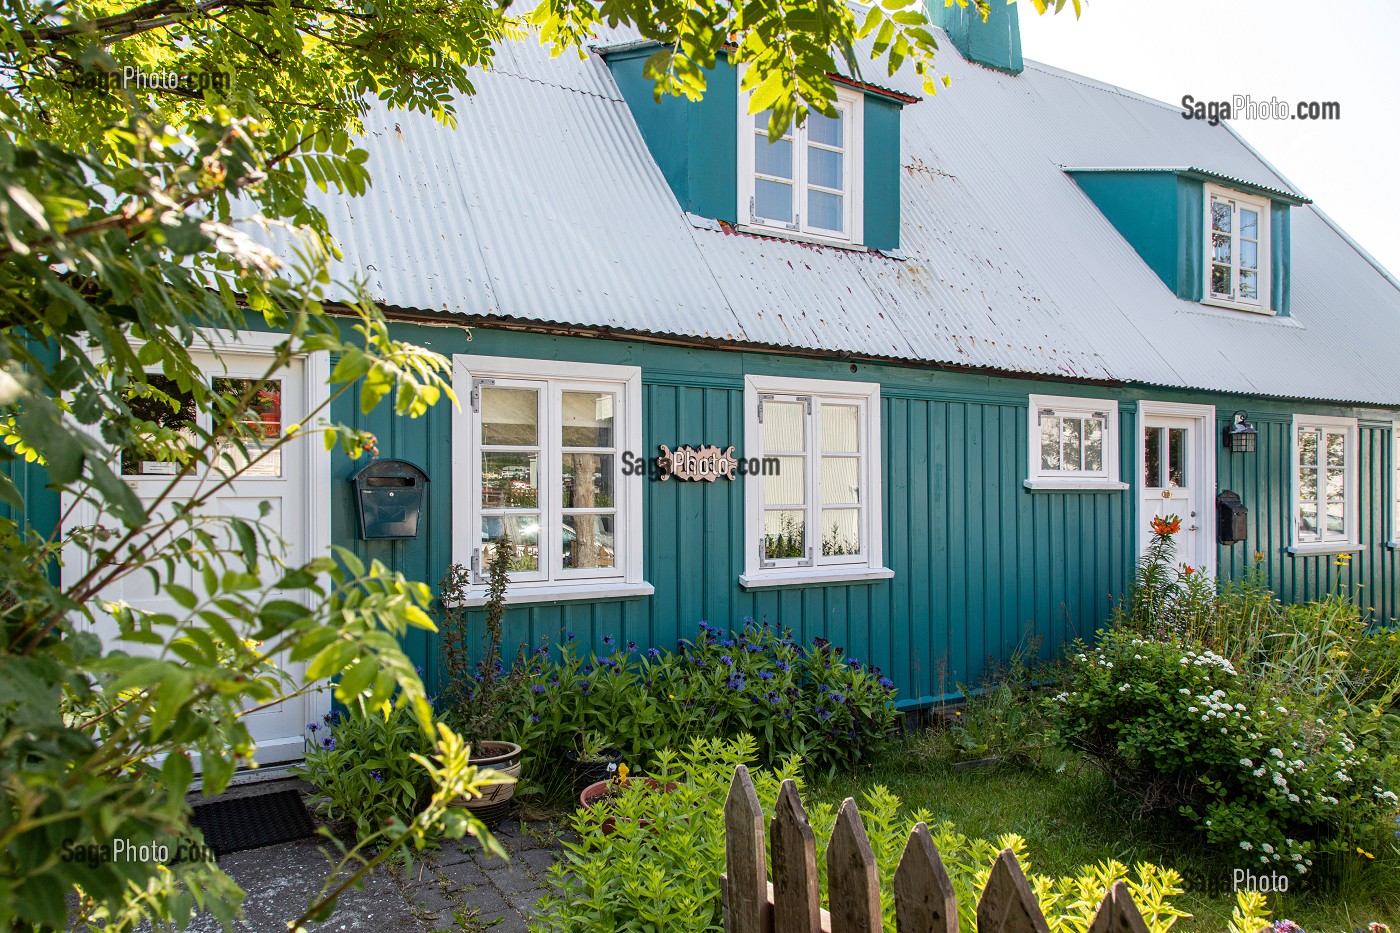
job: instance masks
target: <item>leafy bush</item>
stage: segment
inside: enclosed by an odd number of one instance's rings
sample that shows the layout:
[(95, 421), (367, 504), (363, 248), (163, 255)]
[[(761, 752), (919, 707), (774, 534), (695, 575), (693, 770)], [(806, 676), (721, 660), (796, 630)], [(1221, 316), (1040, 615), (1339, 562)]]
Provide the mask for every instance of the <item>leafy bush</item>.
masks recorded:
[[(735, 765), (751, 761), (758, 747), (750, 736), (731, 741), (696, 739), (683, 754), (658, 752), (653, 777), (659, 782), (676, 781), (675, 791), (663, 794), (631, 780), (632, 789), (611, 799), (606, 806), (577, 811), (571, 821), (578, 843), (567, 844), (564, 858), (550, 870), (551, 894), (540, 902), (534, 933), (585, 933), (628, 929), (718, 931), (724, 928), (719, 880), (725, 859), (723, 806)], [(1074, 876), (1051, 878), (1027, 873), (1054, 933), (1085, 930), (1106, 889), (1118, 880), (1127, 881), (1152, 933), (1164, 933), (1184, 912), (1172, 903), (1183, 890), (1177, 873), (1146, 862), (1131, 869), (1112, 861), (1084, 868)], [(1000, 849), (1010, 847), (1029, 869), (1024, 840), (1008, 834), (993, 842), (964, 836), (945, 823), (930, 828), (958, 898), (961, 929), (976, 931), (976, 903)], [(884, 929), (894, 931), (892, 879), (909, 833), (917, 822), (932, 822), (928, 813), (901, 814), (899, 797), (877, 786), (862, 801), (862, 818), (880, 869)], [(761, 804), (770, 819), (782, 779), (801, 781), (799, 763), (791, 758), (772, 769), (750, 772)], [(808, 811), (817, 840), (822, 892), (826, 892), (825, 849), (837, 813), (829, 804), (817, 804)], [(1264, 918), (1256, 895), (1251, 912), (1256, 919)], [(611, 835), (601, 829), (607, 819), (614, 821)]]
[(537, 652), (529, 662), (515, 736), (535, 762), (560, 760), (582, 732), (606, 733), (637, 765), (648, 761), (659, 749), (680, 747), (695, 737), (732, 737), (746, 732), (756, 738), (756, 755), (766, 764), (797, 754), (815, 768), (831, 771), (861, 762), (889, 731), (895, 719), (893, 682), (821, 638), (808, 650), (794, 643), (787, 632), (747, 620), (742, 631), (728, 632), (702, 622), (695, 641), (680, 641), (677, 652), (638, 651), (635, 645), (616, 646), (611, 636), (603, 639), (611, 654), (582, 653), (570, 635), (553, 656)]
[(1391, 633), (1368, 631), (1355, 608), (1337, 595), (1300, 607), (1282, 607), (1255, 578), (1217, 592), (1214, 583), (1188, 568), (1171, 568), (1173, 523), (1159, 519), (1153, 547), (1139, 572), (1133, 606), (1119, 613), (1118, 629), (1105, 635), (1095, 649), (1081, 645), (1072, 657), (1067, 687), (1055, 700), (1057, 726), (1065, 743), (1090, 755), (1122, 787), (1140, 798), (1144, 808), (1178, 812), (1210, 843), (1225, 848), (1233, 861), (1306, 873), (1319, 853), (1349, 853), (1393, 832), (1397, 811), (1396, 717), (1389, 711), (1397, 690)]
[(433, 788), (426, 772), (412, 756), (432, 754), (433, 745), (407, 706), (377, 712), (367, 709), (362, 699), (351, 706), (351, 715), (327, 714), (321, 723), (308, 723), (309, 738), (305, 762), (293, 770), (316, 789), (315, 807), (322, 816), (331, 821), (346, 820), (354, 823), (357, 839), (365, 839), (395, 820), (407, 826), (432, 796)]

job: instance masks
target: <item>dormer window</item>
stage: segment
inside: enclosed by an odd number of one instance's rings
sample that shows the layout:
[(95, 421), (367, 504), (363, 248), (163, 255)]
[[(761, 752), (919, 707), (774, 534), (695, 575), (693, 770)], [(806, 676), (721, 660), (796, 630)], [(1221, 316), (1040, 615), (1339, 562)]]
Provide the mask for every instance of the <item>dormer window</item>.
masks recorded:
[(1270, 212), (1269, 201), (1207, 184), (1207, 254), (1205, 290), (1207, 303), (1272, 314), (1268, 295), (1269, 275), (1267, 264), (1269, 252), (1267, 240)]
[(741, 127), (739, 153), (739, 225), (758, 232), (850, 245), (862, 243), (861, 158), (863, 95), (839, 89), (835, 117), (811, 112), (802, 126), (789, 125), (787, 133), (774, 143), (768, 140), (769, 111), (748, 114), (748, 94), (740, 94)]

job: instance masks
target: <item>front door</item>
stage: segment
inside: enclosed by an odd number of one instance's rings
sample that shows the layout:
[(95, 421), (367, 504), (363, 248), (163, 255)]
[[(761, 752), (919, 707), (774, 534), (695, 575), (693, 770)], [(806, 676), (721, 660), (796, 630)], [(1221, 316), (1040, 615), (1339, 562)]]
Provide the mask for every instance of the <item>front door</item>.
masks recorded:
[[(203, 509), (206, 514), (238, 517), (259, 523), (281, 541), (278, 557), (290, 566), (307, 562), (320, 535), (314, 526), (319, 519), (312, 478), (319, 465), (320, 437), (300, 437), (254, 461), (238, 478), (221, 489)], [(314, 695), (299, 695), (278, 704), (246, 713), (245, 722), (257, 744), (255, 758), (260, 766), (283, 764), (303, 758), (305, 723), (321, 715), (327, 699)], [(317, 390), (314, 381), (308, 378), (308, 360), (297, 359), (269, 379), (245, 414), (257, 433), (269, 442), (281, 436), (286, 425), (303, 422), (309, 410), (309, 395)], [(265, 351), (220, 351), (219, 355), (197, 351), (191, 354), (218, 392), (242, 392), (248, 381), (264, 377), (271, 359)], [(171, 485), (175, 464), (140, 460), (134, 452), (121, 454), (121, 477), (148, 507)], [(157, 594), (147, 573), (131, 573), (102, 591), (101, 598), (126, 602), (140, 610), (185, 614), (164, 592)], [(202, 493), (219, 475), (219, 470), (177, 481), (154, 515), (168, 514), (174, 503), (185, 502)], [(134, 408), (145, 404), (152, 409), (146, 417), (178, 430), (181, 416), (149, 400), (133, 399)], [(280, 656), (274, 660), (288, 677), (283, 689), (290, 692), (300, 686), (305, 666)], [(173, 581), (201, 594), (202, 587), (190, 568), (178, 563)], [(149, 375), (152, 385), (171, 395), (193, 401), (172, 382), (159, 375)], [(116, 635), (115, 623), (105, 618), (95, 626), (106, 644)], [(277, 568), (264, 559), (263, 579), (276, 579)], [(140, 645), (122, 644), (123, 650), (140, 651)]]
[(1177, 562), (1213, 574), (1215, 569), (1214, 484), (1213, 408), (1206, 406), (1169, 405), (1142, 402), (1141, 407), (1140, 462), (1141, 500), (1139, 539), (1141, 553), (1151, 538), (1151, 524), (1154, 518), (1176, 515), (1181, 519), (1181, 529), (1175, 536)]

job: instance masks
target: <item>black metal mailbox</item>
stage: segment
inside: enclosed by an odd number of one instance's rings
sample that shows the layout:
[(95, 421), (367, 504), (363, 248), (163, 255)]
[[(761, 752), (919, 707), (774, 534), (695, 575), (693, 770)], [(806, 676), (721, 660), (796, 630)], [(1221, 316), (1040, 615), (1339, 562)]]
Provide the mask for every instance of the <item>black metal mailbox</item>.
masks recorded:
[(1233, 544), (1247, 539), (1248, 512), (1247, 507), (1243, 505), (1238, 494), (1228, 490), (1220, 491), (1217, 499), (1218, 521), (1218, 540), (1220, 544)]
[(429, 477), (424, 471), (408, 461), (388, 459), (376, 461), (363, 468), (351, 478), (355, 487), (360, 521), (360, 538), (367, 540), (400, 540), (416, 538)]

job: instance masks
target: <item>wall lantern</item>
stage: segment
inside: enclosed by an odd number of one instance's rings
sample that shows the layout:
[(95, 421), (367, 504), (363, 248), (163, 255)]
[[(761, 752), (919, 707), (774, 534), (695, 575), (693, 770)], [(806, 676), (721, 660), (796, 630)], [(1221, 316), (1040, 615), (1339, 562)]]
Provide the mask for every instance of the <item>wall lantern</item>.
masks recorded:
[(402, 540), (416, 538), (428, 479), (426, 472), (406, 460), (378, 460), (363, 468), (350, 479), (355, 486), (360, 524), (360, 538), (367, 540)]
[(1237, 411), (1233, 413), (1232, 424), (1225, 428), (1223, 435), (1224, 446), (1237, 453), (1249, 453), (1256, 451), (1257, 430), (1254, 425), (1246, 420), (1246, 411)]

